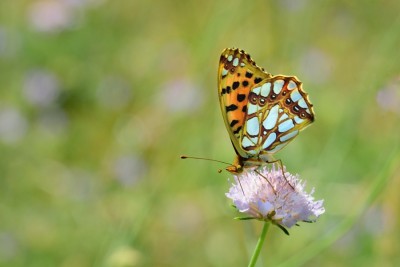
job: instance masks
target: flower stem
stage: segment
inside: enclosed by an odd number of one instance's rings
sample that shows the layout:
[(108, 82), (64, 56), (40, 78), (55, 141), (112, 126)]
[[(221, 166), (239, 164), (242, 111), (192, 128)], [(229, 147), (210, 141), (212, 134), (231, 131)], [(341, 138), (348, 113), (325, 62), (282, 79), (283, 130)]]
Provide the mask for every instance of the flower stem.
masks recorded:
[(267, 233), (270, 225), (270, 222), (265, 222), (263, 227), (261, 235), (258, 240), (257, 244), (250, 261), (248, 267), (254, 267), (256, 263), (262, 247)]

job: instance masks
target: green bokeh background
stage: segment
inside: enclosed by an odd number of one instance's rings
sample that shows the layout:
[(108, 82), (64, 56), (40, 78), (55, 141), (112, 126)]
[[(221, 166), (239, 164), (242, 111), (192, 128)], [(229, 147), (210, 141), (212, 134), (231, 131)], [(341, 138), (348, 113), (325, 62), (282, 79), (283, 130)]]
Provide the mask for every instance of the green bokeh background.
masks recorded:
[(326, 213), (315, 224), (306, 224), (290, 229), (290, 236), (285, 236), (276, 226), (270, 229), (258, 266), (394, 266), (400, 263), (399, 225), (400, 187), (399, 148), (400, 126), (400, 1), (313, 1), (309, 0), (257, 1), (200, 1), (2, 0), (0, 4), (0, 266), (246, 266), (262, 226), (261, 222), (232, 220), (237, 215), (224, 195), (229, 188), (228, 173), (216, 173), (224, 165), (203, 161), (183, 161), (178, 158), (182, 153), (232, 162), (234, 153), (219, 110), (216, 79), (219, 56), (224, 47), (239, 47), (250, 53), (257, 63), (273, 74), (297, 75), (315, 106), (316, 122), (277, 155), (292, 173), (299, 173), (308, 183), (308, 189), (316, 187), (315, 198), (325, 200)]

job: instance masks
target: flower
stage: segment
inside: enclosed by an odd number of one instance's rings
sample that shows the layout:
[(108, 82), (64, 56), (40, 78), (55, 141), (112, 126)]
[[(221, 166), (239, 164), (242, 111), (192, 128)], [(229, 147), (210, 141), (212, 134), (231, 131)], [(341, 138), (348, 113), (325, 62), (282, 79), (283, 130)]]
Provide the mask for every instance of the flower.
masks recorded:
[(284, 176), (281, 169), (272, 165), (272, 168), (264, 167), (254, 170), (246, 170), (239, 174), (234, 176), (235, 181), (226, 195), (228, 198), (232, 199), (235, 206), (240, 212), (245, 213), (254, 219), (265, 221), (269, 221), (278, 226), (287, 234), (285, 227), (289, 228), (301, 221), (309, 222), (314, 221), (325, 212), (323, 205), (323, 200), (315, 201), (313, 196), (314, 188), (309, 195), (304, 191), (305, 183), (299, 179), (299, 175), (293, 175), (285, 171)]

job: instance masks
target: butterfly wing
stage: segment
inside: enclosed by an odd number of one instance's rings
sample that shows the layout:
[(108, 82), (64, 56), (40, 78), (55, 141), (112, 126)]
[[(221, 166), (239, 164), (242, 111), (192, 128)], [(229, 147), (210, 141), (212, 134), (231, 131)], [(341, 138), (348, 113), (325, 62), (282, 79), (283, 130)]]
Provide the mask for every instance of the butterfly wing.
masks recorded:
[(306, 93), (302, 88), (302, 83), (295, 77), (279, 75), (265, 79), (251, 89), (248, 98), (247, 110), (245, 120), (243, 134), (240, 139), (241, 149), (253, 157), (266, 156), (273, 154), (281, 149), (297, 136), (299, 132), (314, 121), (314, 111)]
[(222, 114), (224, 119), (225, 125), (229, 133), (232, 142), (237, 153), (246, 159), (248, 156), (247, 152), (243, 150), (240, 142), (247, 112), (248, 104), (248, 96), (252, 87), (264, 80), (270, 78), (272, 75), (264, 71), (264, 69), (256, 65), (249, 55), (242, 50), (226, 48), (222, 53), (220, 59), (218, 71), (218, 92)]

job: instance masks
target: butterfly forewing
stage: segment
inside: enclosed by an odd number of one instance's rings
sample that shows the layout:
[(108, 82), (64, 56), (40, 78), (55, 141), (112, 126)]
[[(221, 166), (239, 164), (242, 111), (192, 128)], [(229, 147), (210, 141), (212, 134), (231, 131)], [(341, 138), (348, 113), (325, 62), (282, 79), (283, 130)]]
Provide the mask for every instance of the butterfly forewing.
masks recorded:
[(314, 115), (311, 103), (309, 101), (306, 93), (302, 90), (301, 83), (296, 77), (290, 77), (279, 75), (264, 80), (251, 89), (248, 99), (247, 110), (243, 132), (240, 142), (243, 150), (247, 152), (250, 158), (260, 154), (274, 154), (297, 136), (299, 132), (311, 123), (314, 119)]
[(237, 152), (244, 157), (246, 156), (246, 152), (242, 149), (239, 141), (241, 137), (247, 112), (247, 103), (250, 90), (252, 88), (263, 80), (264, 80), (273, 76), (266, 72), (255, 63), (248, 54), (242, 50), (236, 49), (224, 49), (220, 58), (218, 73), (218, 91), (221, 109), (228, 132)]

